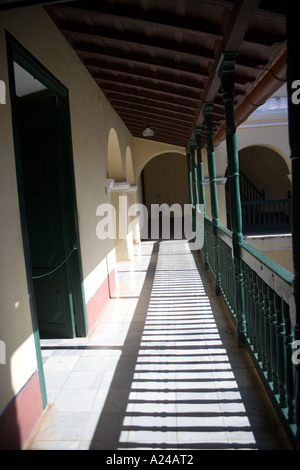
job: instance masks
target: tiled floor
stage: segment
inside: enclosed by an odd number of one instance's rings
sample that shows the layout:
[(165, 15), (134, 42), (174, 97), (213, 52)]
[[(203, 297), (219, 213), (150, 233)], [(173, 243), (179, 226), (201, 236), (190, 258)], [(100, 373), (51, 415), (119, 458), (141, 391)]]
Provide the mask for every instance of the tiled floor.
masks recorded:
[(82, 339), (41, 341), (48, 396), (49, 408), (28, 448), (34, 449), (230, 449), (289, 449), (286, 438), (265, 400), (262, 387), (245, 351), (238, 350), (220, 301), (213, 294), (213, 289), (205, 271), (198, 264), (185, 241), (165, 241), (160, 243), (148, 241), (137, 247), (134, 263), (119, 263), (119, 294), (110, 302), (90, 337)]

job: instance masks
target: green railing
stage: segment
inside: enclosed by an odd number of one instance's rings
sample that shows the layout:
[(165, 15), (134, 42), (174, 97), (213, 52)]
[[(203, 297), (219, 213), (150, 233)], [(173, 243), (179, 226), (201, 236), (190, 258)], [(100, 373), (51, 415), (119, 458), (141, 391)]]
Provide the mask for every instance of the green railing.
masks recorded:
[[(291, 307), (293, 274), (274, 262), (258, 250), (243, 241), (241, 252), (243, 276), (244, 312), (235, 312), (235, 286), (232, 251), (232, 235), (231, 231), (219, 225), (214, 231), (212, 221), (209, 217), (205, 217), (205, 231), (207, 239), (200, 251), (208, 261), (208, 266), (212, 273), (231, 315), (233, 322), (237, 325), (238, 315), (243, 315), (245, 324), (244, 342), (261, 377), (268, 393), (292, 441), (294, 440), (296, 435), (295, 414), (295, 367), (292, 361), (293, 349), (293, 327), (291, 317), (292, 312)], [(219, 273), (215, 271), (218, 266)]]
[(245, 233), (258, 232), (276, 232), (285, 230), (290, 231), (290, 199), (283, 199), (279, 200), (273, 200), (247, 201), (242, 201), (242, 219), (243, 229)]
[[(261, 234), (290, 232), (291, 228), (290, 220), (291, 221), (290, 213), (291, 215), (291, 199), (287, 198), (288, 199), (266, 200), (241, 201), (243, 234)], [(231, 227), (230, 208), (229, 203), (227, 207), (228, 226)]]

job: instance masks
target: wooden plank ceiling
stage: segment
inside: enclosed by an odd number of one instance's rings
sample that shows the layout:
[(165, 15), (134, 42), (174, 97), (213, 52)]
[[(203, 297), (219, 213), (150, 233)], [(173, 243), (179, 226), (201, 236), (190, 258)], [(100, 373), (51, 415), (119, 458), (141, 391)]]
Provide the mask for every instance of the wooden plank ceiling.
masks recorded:
[[(271, 82), (269, 93), (279, 88), (285, 80), (285, 56), (286, 51), (285, 20), (283, 2), (248, 0), (231, 1), (219, 0), (110, 0), (92, 1), (86, 0), (51, 5), (46, 7), (47, 12), (75, 51), (133, 136), (141, 137), (146, 123), (150, 123), (155, 135), (150, 139), (186, 147), (193, 134), (194, 126), (202, 123), (201, 109), (205, 101), (214, 101), (214, 135), (218, 134), (224, 125), (224, 109), (219, 80), (215, 71), (223, 51), (234, 50), (239, 52), (235, 73), (235, 108), (244, 111), (239, 113), (243, 121), (264, 96), (259, 90), (269, 73)], [(250, 96), (256, 96), (256, 103), (251, 102)]]

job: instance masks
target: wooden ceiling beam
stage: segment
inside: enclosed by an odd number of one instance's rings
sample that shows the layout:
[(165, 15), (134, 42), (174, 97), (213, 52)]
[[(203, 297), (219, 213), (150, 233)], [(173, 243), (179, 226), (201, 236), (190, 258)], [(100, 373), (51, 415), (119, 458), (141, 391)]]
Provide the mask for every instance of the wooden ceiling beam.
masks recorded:
[(149, 92), (146, 94), (141, 95), (138, 91), (133, 88), (131, 89), (119, 87), (114, 87), (114, 89), (105, 88), (101, 88), (105, 94), (108, 100), (115, 98), (123, 100), (141, 100), (146, 101), (153, 104), (158, 107), (179, 106), (185, 109), (191, 109), (191, 111), (197, 112), (198, 106), (198, 102), (194, 101), (188, 100), (184, 97), (178, 98), (176, 100), (171, 96), (167, 95), (163, 96), (155, 93)]
[[(144, 123), (148, 121), (155, 122), (157, 123), (162, 122), (166, 125), (170, 127), (171, 126), (175, 126), (183, 130), (191, 129), (193, 125), (193, 119), (189, 122), (176, 119), (169, 118), (164, 116), (164, 118), (159, 114), (154, 114), (150, 112), (145, 112), (147, 111), (141, 112), (139, 110), (139, 117), (143, 117), (143, 121)], [(126, 108), (120, 108), (116, 107), (118, 114), (125, 116), (128, 118), (132, 117), (133, 119), (137, 119), (137, 112), (134, 111), (134, 109)]]
[(154, 72), (149, 69), (139, 69), (124, 65), (116, 66), (114, 64), (103, 66), (97, 65), (92, 61), (87, 60), (83, 62), (93, 76), (102, 77), (118, 74), (121, 78), (121, 82), (125, 76), (125, 81), (139, 80), (151, 80), (178, 88), (178, 86), (196, 91), (204, 91), (204, 84), (198, 80), (182, 77), (169, 73), (167, 74), (163, 72)]
[[(185, 61), (182, 56), (179, 62), (164, 57), (149, 55), (149, 53), (134, 52), (128, 52), (120, 49), (98, 45), (90, 43), (75, 42), (73, 47), (82, 60), (84, 60), (88, 57), (91, 61), (107, 62), (110, 64), (126, 63), (128, 64), (152, 67), (156, 67), (163, 71), (178, 73), (193, 77), (195, 76), (207, 79), (209, 75), (207, 66), (201, 66), (201, 58), (193, 61)], [(212, 58), (205, 58), (205, 63), (209, 64), (214, 61)]]
[(136, 96), (132, 98), (129, 96), (120, 96), (117, 94), (111, 93), (109, 98), (110, 102), (120, 106), (131, 106), (140, 108), (144, 109), (146, 107), (151, 110), (158, 113), (162, 110), (175, 114), (179, 116), (183, 119), (191, 117), (194, 119), (196, 115), (197, 110), (182, 106), (172, 103), (163, 103), (163, 104), (159, 101), (155, 102), (155, 101)]
[(143, 95), (145, 91), (157, 91), (158, 88), (160, 93), (172, 96), (176, 99), (176, 97), (181, 97), (183, 93), (185, 97), (196, 101), (201, 100), (201, 95), (200, 90), (183, 89), (183, 87), (177, 87), (160, 83), (155, 84), (153, 81), (140, 80), (133, 80), (129, 78), (119, 77), (107, 74), (101, 74), (94, 74), (92, 75), (96, 82), (105, 88), (108, 84), (125, 86), (135, 88), (137, 88)]
[(185, 96), (182, 99), (182, 95), (178, 90), (178, 94), (174, 91), (164, 91), (162, 92), (160, 88), (156, 89), (153, 87), (150, 88), (137, 85), (128, 84), (123, 84), (117, 81), (102, 81), (95, 78), (95, 80), (100, 86), (104, 93), (107, 91), (115, 91), (126, 94), (130, 93), (134, 95), (141, 96), (145, 97), (150, 99), (154, 97), (158, 102), (159, 100), (172, 102), (176, 104), (178, 99), (191, 104), (191, 107), (195, 107), (199, 102), (200, 96), (194, 98)]
[(109, 28), (99, 28), (79, 23), (71, 22), (65, 22), (58, 25), (62, 33), (70, 37), (93, 38), (101, 38), (103, 42), (118, 44), (122, 46), (132, 46), (141, 48), (152, 49), (152, 50), (166, 52), (175, 58), (175, 57), (179, 55), (196, 58), (214, 59), (214, 55), (213, 50), (199, 44), (191, 43), (192, 44), (180, 43), (175, 40), (165, 39), (163, 40), (157, 37), (147, 37), (146, 35), (134, 33), (122, 32)]
[(150, 114), (150, 115), (163, 117), (171, 121), (180, 123), (183, 125), (187, 122), (190, 126), (194, 121), (194, 115), (192, 114), (189, 115), (185, 114), (183, 115), (178, 113), (172, 112), (163, 108), (157, 108), (153, 109), (147, 105), (143, 106), (134, 104), (136, 103), (120, 104), (116, 103), (118, 102), (112, 101), (114, 108), (122, 110), (126, 110), (137, 113), (137, 111), (142, 114)]
[[(118, 6), (112, 6), (98, 2), (95, 10), (90, 3), (85, 2), (81, 3), (81, 8), (84, 8), (84, 15), (98, 19), (108, 24), (114, 24), (119, 23), (134, 26), (137, 24), (146, 28), (162, 29), (171, 33), (193, 34), (200, 37), (203, 36), (207, 38), (222, 38), (223, 34), (220, 26), (201, 18), (195, 18), (186, 16), (182, 17), (169, 13), (167, 23), (164, 15), (160, 15), (156, 12), (149, 11), (145, 12), (132, 6), (130, 8)], [(59, 5), (54, 9), (64, 12), (76, 12), (78, 9), (76, 7)]]

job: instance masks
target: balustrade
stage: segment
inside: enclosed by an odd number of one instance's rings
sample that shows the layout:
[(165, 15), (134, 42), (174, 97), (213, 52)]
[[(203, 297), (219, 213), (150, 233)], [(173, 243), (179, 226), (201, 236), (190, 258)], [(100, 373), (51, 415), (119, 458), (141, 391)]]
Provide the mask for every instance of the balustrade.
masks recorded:
[[(251, 246), (243, 240), (241, 253), (242, 263), (245, 318), (245, 344), (262, 379), (268, 393), (291, 439), (295, 439), (296, 434), (295, 413), (295, 366), (292, 361), (293, 349), (292, 345), (294, 340), (290, 308), (290, 302), (292, 295), (293, 274), (282, 267)], [(233, 259), (232, 254), (232, 235), (231, 231), (219, 225), (217, 232), (219, 251), (220, 289), (233, 321), (237, 325), (239, 312), (235, 311), (234, 291), (235, 289)], [(205, 221), (207, 236), (207, 244), (201, 250), (203, 257), (208, 257), (210, 270), (214, 276), (215, 257), (213, 238), (213, 228), (211, 219), (206, 216)]]

